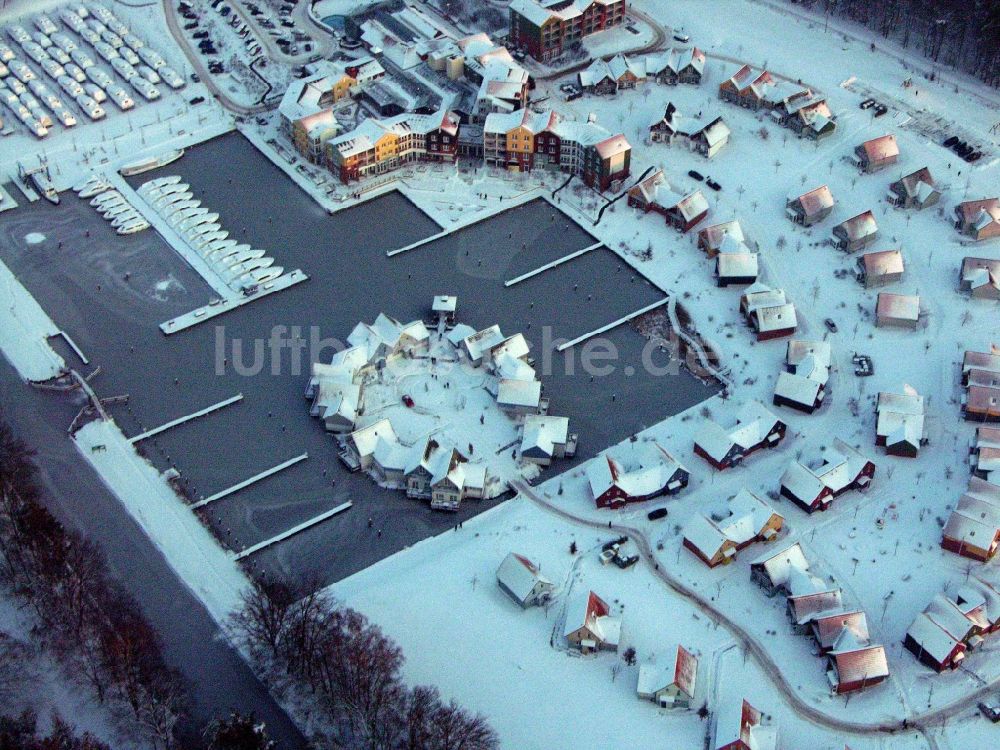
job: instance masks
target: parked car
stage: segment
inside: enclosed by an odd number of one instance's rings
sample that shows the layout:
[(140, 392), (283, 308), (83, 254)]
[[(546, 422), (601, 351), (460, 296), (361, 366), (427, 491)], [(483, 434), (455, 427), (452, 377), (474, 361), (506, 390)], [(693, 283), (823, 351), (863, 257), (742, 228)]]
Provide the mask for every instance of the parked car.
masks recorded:
[(668, 513), (667, 508), (661, 507), (662, 508), (657, 508), (651, 511), (646, 515), (649, 520), (658, 520), (667, 517)]
[(704, 177), (701, 173), (695, 170), (688, 170), (688, 176), (698, 181), (703, 181)]
[(674, 40), (682, 43), (688, 43), (690, 40), (690, 36), (686, 34), (680, 33), (676, 33), (672, 36)]
[(830, 318), (826, 318), (824, 321), (825, 326), (827, 327), (829, 331), (833, 333), (837, 333), (839, 329), (835, 321)]
[(952, 148), (956, 144), (957, 144), (959, 140), (957, 136), (950, 136), (944, 141), (942, 145), (947, 148)]
[(992, 722), (996, 723), (1000, 722), (1000, 698), (995, 697), (982, 702), (978, 703), (978, 707), (982, 714)]
[(870, 98), (861, 102), (859, 106), (862, 110), (866, 110), (876, 105), (876, 100)]
[(722, 189), (721, 184), (715, 181), (710, 178), (706, 178), (706, 183), (709, 187), (715, 191), (719, 191)]

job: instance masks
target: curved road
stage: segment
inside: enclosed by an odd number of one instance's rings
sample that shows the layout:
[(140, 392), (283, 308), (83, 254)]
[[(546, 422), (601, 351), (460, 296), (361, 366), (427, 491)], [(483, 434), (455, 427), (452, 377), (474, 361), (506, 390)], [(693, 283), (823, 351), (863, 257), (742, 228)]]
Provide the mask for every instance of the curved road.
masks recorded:
[[(829, 716), (801, 698), (767, 651), (754, 636), (720, 610), (709, 600), (667, 572), (666, 567), (660, 565), (645, 534), (634, 527), (613, 524), (609, 527), (603, 523), (575, 516), (539, 496), (532, 487), (521, 481), (512, 483), (518, 492), (542, 508), (572, 523), (603, 531), (609, 530), (629, 537), (637, 546), (640, 556), (659, 580), (676, 593), (695, 604), (722, 625), (747, 652), (753, 655), (772, 683), (799, 716), (817, 725), (836, 731), (862, 735), (876, 733), (891, 735), (904, 730), (902, 717), (898, 721), (869, 723), (848, 721)], [(992, 693), (1000, 683), (998, 679), (955, 701), (928, 712), (912, 714), (906, 718), (907, 729), (922, 732), (932, 748), (936, 746), (933, 738), (927, 734), (930, 729), (962, 711), (968, 710), (977, 700)]]

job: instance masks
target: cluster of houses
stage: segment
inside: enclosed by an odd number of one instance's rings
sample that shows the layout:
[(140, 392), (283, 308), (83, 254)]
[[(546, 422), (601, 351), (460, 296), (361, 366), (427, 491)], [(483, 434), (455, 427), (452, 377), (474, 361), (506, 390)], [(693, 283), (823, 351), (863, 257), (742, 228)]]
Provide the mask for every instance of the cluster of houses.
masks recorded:
[(651, 142), (683, 146), (708, 158), (713, 158), (729, 141), (731, 132), (720, 115), (706, 124), (697, 119), (681, 115), (672, 103), (668, 103), (663, 116), (649, 127), (649, 134)]
[(698, 190), (685, 194), (674, 192), (661, 168), (651, 173), (631, 187), (627, 193), (627, 204), (646, 213), (651, 211), (663, 216), (666, 224), (682, 232), (686, 232), (702, 221), (708, 214), (708, 203), (702, 192)]
[(661, 53), (640, 58), (631, 58), (621, 53), (608, 59), (597, 58), (587, 67), (578, 73), (578, 82), (582, 90), (599, 95), (614, 94), (621, 90), (632, 89), (648, 80), (667, 85), (687, 84), (699, 85), (704, 72), (705, 54), (696, 47), (682, 49), (669, 49)]
[(538, 61), (546, 62), (558, 57), (579, 43), (585, 37), (601, 31), (622, 25), (625, 19), (626, 0), (513, 0), (509, 7), (510, 23), (509, 40), (515, 48), (522, 50)]
[[(382, 313), (372, 324), (359, 323), (348, 337), (348, 348), (334, 354), (329, 363), (314, 362), (305, 395), (311, 401), (310, 414), (322, 420), (325, 428), (336, 435), (341, 444), (340, 459), (353, 471), (365, 471), (380, 485), (405, 491), (409, 497), (428, 499), (433, 509), (457, 510), (464, 498), (481, 498), (502, 491), (482, 463), (472, 463), (466, 452), (434, 433), (411, 445), (401, 441), (390, 419), (383, 418), (363, 426), (359, 424), (365, 413), (365, 392), (376, 381), (381, 381), (386, 368), (399, 358), (428, 358), (431, 333), (421, 319), (406, 324)], [(457, 300), (453, 297), (435, 296), (431, 312), (437, 316), (442, 339), (450, 343), (457, 357), (485, 370), (490, 376), (488, 388), (496, 398), (499, 409), (521, 427), (520, 460), (547, 467), (555, 458), (572, 457), (576, 448), (576, 434), (569, 434), (569, 418), (547, 415), (548, 405), (528, 356), (529, 346), (521, 333), (506, 338), (496, 325), (478, 332), (469, 326), (453, 323)], [(412, 396), (403, 402), (412, 408)]]
[(795, 305), (787, 300), (784, 290), (772, 288), (758, 281), (747, 288), (740, 298), (740, 311), (749, 327), (753, 330), (758, 341), (763, 341), (792, 335), (798, 327)]
[(857, 450), (838, 438), (834, 438), (832, 449), (827, 449), (816, 462), (809, 464), (794, 460), (781, 478), (780, 494), (790, 500), (808, 513), (827, 510), (836, 498), (850, 491), (868, 489), (876, 469), (875, 464)]
[(528, 172), (537, 167), (551, 167), (579, 176), (587, 185), (603, 191), (628, 177), (631, 166), (631, 145), (622, 133), (614, 134), (596, 123), (593, 118), (580, 122), (566, 120), (553, 110), (538, 112), (524, 110), (508, 114), (496, 113), (488, 115), (483, 126), (483, 157), (485, 164), (517, 172)]
[(719, 95), (722, 100), (756, 111), (764, 110), (776, 124), (790, 129), (799, 136), (819, 141), (832, 135), (836, 128), (836, 121), (824, 97), (814, 94), (808, 87), (779, 80), (767, 70), (759, 70), (745, 64), (732, 76), (719, 85)]
[(988, 636), (1000, 630), (1000, 586), (981, 577), (972, 576), (964, 583), (955, 589), (952, 594), (938, 593), (915, 619), (906, 632), (904, 646), (923, 664), (940, 673), (946, 670), (954, 670), (963, 664), (968, 652), (980, 646)]
[(749, 401), (739, 411), (735, 425), (727, 428), (708, 418), (701, 424), (694, 438), (694, 452), (720, 471), (741, 464), (744, 459), (759, 450), (776, 447), (784, 438), (788, 426), (758, 401)]
[(775, 541), (783, 526), (784, 518), (752, 492), (743, 489), (731, 499), (725, 512), (712, 517), (701, 514), (694, 515), (683, 529), (683, 546), (689, 550), (710, 568), (729, 563), (736, 558), (738, 552), (754, 543)]
[[(503, 46), (481, 33), (455, 40), (409, 7), (398, 12), (418, 14), (414, 18), (376, 15), (355, 23), (372, 56), (344, 61), (322, 61), (313, 66), (311, 75), (292, 82), (278, 107), (282, 132), (306, 160), (327, 167), (345, 184), (390, 172), (413, 162), (454, 163), (459, 157), (482, 160), (485, 164), (523, 172), (538, 166), (553, 167), (582, 177), (587, 184), (603, 191), (630, 174), (631, 147), (624, 135), (612, 133), (592, 120), (571, 123), (554, 112), (535, 113), (527, 110), (531, 81), (528, 73)], [(475, 91), (470, 97), (446, 97), (415, 99), (388, 95), (403, 82), (388, 76), (376, 56), (390, 58), (396, 77), (413, 76), (418, 89), (427, 89), (433, 75)], [(343, 133), (334, 110), (347, 98), (357, 98), (374, 114)], [(392, 30), (401, 24), (413, 32), (397, 40)]]
[(832, 363), (832, 354), (829, 342), (821, 341), (810, 341), (793, 339), (788, 342), (786, 353), (786, 369), (779, 373), (773, 396), (773, 403), (777, 406), (786, 406), (810, 414), (821, 406), (826, 396), (826, 388)]
[(926, 414), (925, 399), (911, 386), (904, 384), (902, 393), (880, 392), (877, 397), (876, 406), (876, 445), (884, 448), (887, 455), (916, 458), (921, 447), (927, 443)]
[(618, 509), (632, 503), (647, 501), (659, 496), (676, 494), (688, 485), (690, 474), (667, 450), (654, 440), (642, 440), (634, 439), (593, 458), (586, 466), (585, 473), (596, 506), (600, 508)]
[(876, 685), (890, 676), (884, 646), (871, 643), (866, 615), (862, 610), (845, 608), (840, 587), (828, 583), (813, 573), (799, 543), (795, 542), (781, 550), (762, 557), (751, 564), (751, 578), (771, 596), (781, 593), (786, 597), (788, 615), (795, 633), (812, 635), (820, 654), (826, 658), (828, 680), (833, 694), (844, 694)]
[(1000, 422), (1000, 347), (994, 344), (989, 352), (966, 351), (963, 356), (961, 379), (963, 390), (961, 404), (963, 417), (967, 420), (987, 422)]

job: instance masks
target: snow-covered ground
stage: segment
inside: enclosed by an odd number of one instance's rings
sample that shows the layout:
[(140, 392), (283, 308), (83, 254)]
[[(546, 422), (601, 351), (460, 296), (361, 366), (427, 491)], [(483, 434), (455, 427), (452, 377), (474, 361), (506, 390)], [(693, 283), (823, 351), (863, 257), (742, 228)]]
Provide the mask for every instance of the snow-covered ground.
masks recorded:
[[(706, 415), (730, 425), (740, 404), (753, 397), (769, 404), (786, 349), (783, 341), (756, 343), (738, 312), (739, 287), (716, 288), (710, 263), (688, 236), (616, 202), (597, 227), (588, 226), (602, 200), (571, 186), (559, 194), (559, 206), (640, 271), (678, 299), (729, 372), (735, 388), (729, 399), (718, 397), (646, 430), (692, 471), (691, 484), (678, 498), (613, 512), (596, 509), (580, 466), (537, 487), (538, 495), (563, 512), (594, 523), (614, 522), (632, 527), (650, 540), (658, 572), (643, 561), (628, 571), (599, 565), (594, 549), (613, 535), (572, 523), (520, 497), (478, 517), (454, 533), (432, 538), (333, 586), (334, 593), (378, 622), (405, 649), (409, 679), (438, 684), (446, 694), (488, 715), (508, 748), (593, 746), (595, 729), (633, 747), (699, 747), (708, 725), (693, 712), (667, 713), (634, 697), (636, 672), (611, 653), (585, 658), (567, 653), (557, 636), (565, 597), (588, 587), (625, 610), (624, 647), (635, 646), (640, 664), (665, 659), (679, 642), (701, 655), (699, 707), (747, 698), (781, 725), (782, 747), (923, 747), (917, 734), (845, 736), (802, 717), (764, 668), (736, 645), (737, 639), (655, 575), (663, 570), (735, 621), (762, 647), (800, 698), (836, 721), (881, 722), (949, 706), (1000, 675), (995, 643), (970, 654), (966, 671), (936, 677), (900, 647), (904, 631), (933, 595), (978, 566), (939, 549), (940, 524), (967, 484), (967, 447), (974, 428), (960, 419), (957, 363), (965, 349), (984, 350), (1000, 337), (998, 304), (971, 300), (957, 291), (956, 276), (964, 255), (1000, 258), (1000, 244), (966, 245), (951, 226), (952, 207), (961, 200), (998, 195), (997, 94), (953, 73), (975, 96), (915, 76), (913, 68), (829, 29), (742, 0), (635, 0), (635, 6), (665, 26), (684, 30), (709, 57), (701, 87), (650, 85), (609, 98), (584, 97), (566, 104), (556, 88), (569, 77), (540, 84), (535, 96), (578, 120), (593, 113), (606, 128), (623, 131), (633, 144), (633, 175), (659, 165), (677, 190), (703, 189), (711, 207), (703, 226), (738, 217), (761, 253), (763, 281), (783, 288), (799, 310), (799, 338), (825, 338), (833, 344), (835, 365), (825, 405), (813, 416), (774, 407), (790, 429), (782, 445), (729, 472), (717, 473), (692, 452), (692, 432)], [(823, 665), (806, 638), (790, 634), (781, 597), (769, 600), (749, 579), (748, 565), (763, 549), (750, 547), (731, 565), (710, 571), (681, 546), (679, 531), (691, 516), (718, 506), (744, 486), (762, 497), (774, 494), (787, 463), (816, 456), (836, 436), (856, 446), (879, 465), (871, 490), (839, 497), (828, 513), (808, 516), (782, 499), (772, 501), (787, 520), (780, 539), (801, 541), (811, 561), (843, 587), (845, 604), (866, 610), (873, 639), (886, 645), (892, 679), (849, 700), (829, 696)], [(77, 434), (78, 445), (217, 618), (225, 619), (245, 584), (242, 574), (153, 468), (139, 458), (113, 425), (93, 422)], [(562, 175), (510, 176), (482, 168), (406, 168), (362, 196), (310, 183), (307, 167), (284, 162), (284, 170), (332, 211), (398, 187), (445, 228), (492, 213), (562, 182)], [(104, 158), (112, 165), (200, 137), (228, 119), (206, 105), (193, 110), (168, 101), (138, 109), (156, 116), (127, 134), (128, 117), (112, 115), (84, 145), (58, 135), (42, 143), (58, 184), (70, 184)], [(718, 98), (717, 88), (744, 60), (762, 65), (823, 92), (838, 118), (837, 135), (817, 145)], [(869, 208), (874, 211), (881, 237), (871, 250), (902, 249), (905, 278), (883, 291), (921, 295), (925, 326), (914, 332), (874, 328), (875, 293), (853, 280), (855, 260), (826, 245), (832, 226)], [(873, 398), (881, 390), (898, 391), (907, 382), (928, 399), (930, 443), (915, 460), (887, 457), (874, 446)], [(20, 344), (55, 333), (8, 274), (0, 282), (0, 345), (22, 372), (50, 372), (53, 360)], [(720, 114), (732, 130), (731, 143), (711, 162), (678, 147), (647, 143), (646, 132), (669, 102), (707, 122)], [(496, 588), (494, 570), (512, 549), (534, 559), (562, 590), (550, 608), (521, 611)], [(919, 213), (894, 209), (884, 201), (889, 181), (927, 165), (944, 194), (939, 205)], [(810, 230), (793, 226), (785, 216), (785, 198), (827, 183), (838, 203), (831, 217)], [(843, 160), (862, 140), (893, 132), (902, 150), (899, 164), (875, 175), (861, 175)], [(929, 138), (925, 126), (933, 120), (965, 128), (991, 147), (990, 154), (971, 167)], [(991, 730), (967, 705), (954, 711), (940, 735), (946, 748), (983, 742)], [(9, 173), (38, 143), (0, 140), (0, 163)], [(891, 112), (878, 120), (858, 107), (866, 92), (882, 92)], [(873, 356), (875, 376), (857, 379), (849, 362), (854, 351)], [(284, 159), (264, 142), (275, 135), (272, 119), (252, 136), (277, 164)], [(716, 193), (686, 175), (690, 168), (712, 177), (724, 187)], [(358, 4), (323, 0), (315, 15), (336, 14)], [(669, 519), (649, 522), (645, 513), (659, 504), (669, 508)], [(634, 47), (637, 36), (621, 29), (606, 37)], [(827, 333), (825, 318), (836, 320), (838, 333)], [(22, 325), (31, 335), (4, 335)]]
[(28, 611), (17, 606), (17, 602), (0, 591), (0, 633), (12, 639), (20, 657), (17, 666), (23, 677), (16, 691), (2, 707), (1, 714), (15, 716), (26, 710), (33, 710), (37, 716), (39, 732), (49, 731), (54, 718), (59, 717), (81, 734), (85, 732), (115, 748), (145, 748), (146, 744), (124, 736), (116, 727), (115, 719), (106, 705), (101, 704), (91, 696), (89, 687), (71, 677), (45, 651), (39, 651), (31, 631), (38, 625)]

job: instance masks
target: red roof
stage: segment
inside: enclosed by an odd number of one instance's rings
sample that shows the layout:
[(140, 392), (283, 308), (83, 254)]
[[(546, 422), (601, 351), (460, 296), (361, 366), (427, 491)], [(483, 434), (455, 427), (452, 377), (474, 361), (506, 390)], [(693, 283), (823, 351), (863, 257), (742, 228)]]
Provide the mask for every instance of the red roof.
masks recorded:
[(698, 662), (696, 657), (689, 652), (682, 646), (678, 646), (675, 668), (674, 683), (689, 696), (693, 696), (694, 694)]

